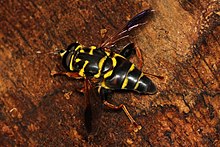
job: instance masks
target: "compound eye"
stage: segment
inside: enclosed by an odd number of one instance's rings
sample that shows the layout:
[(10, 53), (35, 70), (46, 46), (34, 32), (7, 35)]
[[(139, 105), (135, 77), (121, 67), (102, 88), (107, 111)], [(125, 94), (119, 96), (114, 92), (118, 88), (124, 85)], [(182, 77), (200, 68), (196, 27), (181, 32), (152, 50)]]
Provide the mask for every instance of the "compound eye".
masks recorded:
[(71, 60), (74, 60), (72, 59), (74, 52), (68, 52), (66, 51), (62, 54), (64, 54), (62, 57), (62, 63), (65, 69), (66, 68), (68, 71), (69, 69), (69, 65), (70, 67)]

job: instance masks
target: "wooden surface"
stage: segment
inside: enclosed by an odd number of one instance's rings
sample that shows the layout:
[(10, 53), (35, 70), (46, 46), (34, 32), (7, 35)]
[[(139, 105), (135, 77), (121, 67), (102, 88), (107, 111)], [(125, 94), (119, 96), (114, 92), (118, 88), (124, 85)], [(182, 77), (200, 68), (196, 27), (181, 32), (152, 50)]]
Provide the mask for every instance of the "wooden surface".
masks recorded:
[[(216, 0), (203, 0), (199, 1), (181, 0), (153, 1), (134, 0), (117, 0), (82, 1), (78, 0), (68, 1), (38, 1), (6, 1), (2, 0), (0, 4), (0, 122), (0, 145), (5, 146), (25, 145), (35, 146), (100, 145), (133, 145), (156, 146), (220, 146), (220, 86), (220, 2)], [(78, 81), (61, 76), (53, 77), (49, 74), (53, 70), (63, 70), (60, 59), (52, 54), (57, 49), (66, 48), (68, 44), (76, 40), (85, 45), (99, 45), (103, 40), (100, 30), (107, 29), (107, 36), (115, 32), (132, 17), (139, 12), (150, 7), (155, 10), (154, 15), (146, 25), (136, 30), (133, 39), (136, 44), (141, 50), (144, 61), (143, 71), (166, 77), (162, 80), (151, 77), (158, 88), (158, 94), (148, 96), (130, 92), (115, 92), (111, 101), (117, 104), (124, 103), (142, 128), (138, 133), (133, 132), (129, 121), (123, 112), (113, 112), (105, 111), (101, 113), (96, 133), (88, 140), (86, 134), (83, 115), (85, 102), (83, 96), (76, 91), (76, 87), (82, 86), (82, 81)], [(132, 61), (137, 64), (135, 56)]]

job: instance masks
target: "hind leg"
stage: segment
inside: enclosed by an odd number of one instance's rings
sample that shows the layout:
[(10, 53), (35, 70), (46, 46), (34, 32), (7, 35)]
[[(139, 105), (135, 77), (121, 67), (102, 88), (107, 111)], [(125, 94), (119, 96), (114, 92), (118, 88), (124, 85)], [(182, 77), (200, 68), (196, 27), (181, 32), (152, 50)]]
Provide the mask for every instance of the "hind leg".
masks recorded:
[(109, 91), (103, 88), (101, 88), (100, 92), (99, 90), (102, 101), (103, 99), (103, 104), (110, 109), (115, 110), (123, 110), (126, 115), (132, 124), (135, 128), (134, 132), (135, 130), (135, 132), (139, 131), (142, 127), (136, 123), (136, 122), (130, 114), (125, 105), (123, 104), (121, 104), (117, 106), (108, 102), (107, 99), (108, 94), (109, 96)]

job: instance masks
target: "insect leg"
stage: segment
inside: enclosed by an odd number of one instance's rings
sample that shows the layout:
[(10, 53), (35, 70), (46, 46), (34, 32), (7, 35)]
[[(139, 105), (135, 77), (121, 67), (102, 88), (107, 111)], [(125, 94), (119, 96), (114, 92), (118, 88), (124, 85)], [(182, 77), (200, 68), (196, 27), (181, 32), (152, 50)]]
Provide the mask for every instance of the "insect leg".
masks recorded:
[(130, 114), (125, 105), (123, 104), (121, 104), (117, 106), (110, 103), (105, 100), (104, 99), (103, 104), (109, 108), (114, 110), (118, 110), (122, 109), (127, 116), (131, 122), (135, 127), (135, 132), (136, 132), (141, 129), (141, 126), (136, 123), (136, 122)]
[(137, 57), (138, 57), (139, 62), (137, 66), (138, 66), (139, 69), (142, 69), (143, 65), (143, 60), (142, 55), (140, 49), (136, 46), (135, 48)]
[(136, 122), (130, 114), (125, 105), (123, 104), (121, 104), (117, 106), (113, 104), (109, 103), (106, 99), (107, 99), (108, 92), (109, 94), (108, 90), (107, 90), (103, 88), (101, 88), (100, 95), (103, 101), (103, 104), (107, 107), (113, 110), (120, 110), (122, 109), (129, 119), (131, 121), (132, 125), (136, 126), (135, 127), (135, 130), (134, 131), (136, 132), (141, 129), (141, 126), (136, 123)]
[(59, 75), (65, 75), (72, 78), (76, 79), (80, 79), (84, 78), (82, 77), (77, 73), (79, 72), (60, 72), (52, 71), (51, 74), (52, 76)]

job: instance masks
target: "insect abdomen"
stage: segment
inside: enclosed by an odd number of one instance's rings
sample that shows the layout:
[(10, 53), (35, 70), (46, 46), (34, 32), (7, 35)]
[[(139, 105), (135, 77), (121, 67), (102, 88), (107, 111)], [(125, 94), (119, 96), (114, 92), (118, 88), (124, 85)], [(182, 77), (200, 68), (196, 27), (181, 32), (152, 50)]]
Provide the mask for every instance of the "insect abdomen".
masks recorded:
[(139, 78), (138, 82), (136, 84), (136, 88), (135, 86), (134, 90), (140, 93), (148, 94), (152, 94), (156, 93), (157, 90), (156, 87), (152, 81), (146, 76), (142, 73), (140, 77)]
[(135, 67), (135, 65), (120, 56), (116, 56), (115, 58), (117, 62), (116, 61), (116, 65), (109, 76), (104, 79), (104, 87), (115, 90), (118, 90), (123, 89), (136, 91), (139, 93), (145, 93), (152, 94), (156, 92), (156, 87), (150, 79), (146, 76), (139, 70)]

